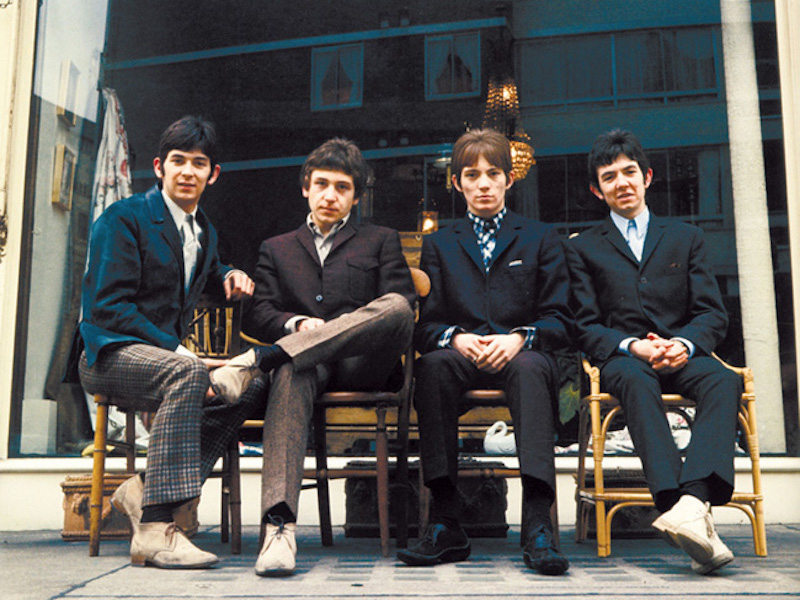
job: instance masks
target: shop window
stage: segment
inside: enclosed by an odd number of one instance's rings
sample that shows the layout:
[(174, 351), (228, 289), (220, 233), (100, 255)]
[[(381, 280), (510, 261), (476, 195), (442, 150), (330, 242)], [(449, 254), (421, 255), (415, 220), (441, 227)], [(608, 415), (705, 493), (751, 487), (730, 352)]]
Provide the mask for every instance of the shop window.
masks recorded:
[(480, 69), (480, 36), (478, 32), (438, 36), (426, 38), (426, 49), (425, 60), (426, 66), (425, 100), (452, 99), (479, 95), (481, 78)]
[(362, 103), (363, 91), (363, 44), (354, 44), (333, 47), (313, 48), (312, 55), (311, 110), (331, 110), (361, 107)]

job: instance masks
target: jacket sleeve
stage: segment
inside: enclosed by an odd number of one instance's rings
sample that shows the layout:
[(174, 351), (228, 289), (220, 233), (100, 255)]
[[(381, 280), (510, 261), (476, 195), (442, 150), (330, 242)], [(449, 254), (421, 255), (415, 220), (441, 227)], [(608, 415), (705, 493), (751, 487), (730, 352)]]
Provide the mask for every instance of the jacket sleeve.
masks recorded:
[(380, 250), (380, 257), (378, 297), (391, 292), (397, 293), (405, 297), (413, 309), (416, 299), (416, 295), (408, 266), (402, 253), (399, 236), (396, 231), (390, 230), (386, 236)]
[(89, 252), (89, 260), (83, 283), (83, 320), (81, 327), (88, 354), (93, 357), (101, 347), (109, 342), (124, 340), (140, 341), (173, 351), (181, 343), (178, 338), (163, 331), (141, 313), (135, 301), (141, 283), (142, 269), (138, 241), (138, 226), (134, 218), (120, 211), (107, 211), (96, 222), (92, 228)]
[(688, 339), (706, 354), (710, 354), (722, 340), (727, 332), (728, 318), (716, 281), (709, 268), (702, 229), (695, 228), (691, 244), (688, 271), (689, 280), (688, 319), (686, 324), (673, 333), (673, 337), (682, 337)]
[(447, 314), (445, 292), (443, 284), (438, 250), (430, 236), (425, 236), (423, 241), (420, 264), (420, 269), (426, 273), (430, 279), (430, 292), (428, 296), (421, 300), (418, 322), (415, 329), (414, 342), (415, 347), (421, 354), (437, 349), (437, 344), (445, 330), (452, 325), (447, 318)]
[(564, 255), (563, 244), (555, 230), (551, 228), (545, 236), (540, 247), (538, 262), (538, 285), (537, 312), (535, 320), (529, 324), (537, 329), (535, 347), (547, 350), (554, 350), (569, 346), (571, 339), (570, 329), (572, 317), (569, 305), (569, 276)]
[(578, 344), (581, 350), (596, 359), (603, 361), (607, 359), (616, 352), (621, 341), (630, 335), (619, 330), (605, 326), (592, 276), (577, 245), (577, 240), (568, 240), (565, 245), (566, 256), (569, 273), (575, 327)]
[(253, 333), (260, 341), (272, 343), (284, 335), (284, 324), (297, 313), (285, 311), (280, 287), (280, 283), (276, 257), (268, 239), (261, 244), (255, 274), (255, 289), (253, 297), (253, 306), (250, 318), (250, 325)]

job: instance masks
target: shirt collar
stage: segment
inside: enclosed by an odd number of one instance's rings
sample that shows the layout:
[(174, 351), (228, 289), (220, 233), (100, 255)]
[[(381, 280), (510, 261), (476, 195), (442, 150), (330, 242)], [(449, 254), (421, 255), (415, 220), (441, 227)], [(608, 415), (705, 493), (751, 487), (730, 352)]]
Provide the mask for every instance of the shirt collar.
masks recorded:
[[(646, 234), (650, 218), (650, 213), (648, 208), (646, 205), (643, 211), (633, 219), (636, 224), (636, 234), (639, 239), (643, 238)], [(625, 240), (628, 240), (628, 223), (630, 220), (620, 215), (613, 211), (609, 213), (614, 224), (620, 232)]]
[(483, 226), (483, 223), (488, 221), (493, 223), (495, 230), (499, 230), (507, 213), (507, 208), (504, 206), (497, 214), (489, 218), (482, 218), (468, 211), (467, 212), (467, 217), (473, 224), (473, 226)]
[(313, 220), (311, 213), (308, 213), (306, 220), (306, 224), (311, 231), (313, 235), (325, 238), (336, 233), (344, 227), (348, 223), (351, 213), (349, 213), (339, 221), (333, 225), (327, 235), (324, 235)]
[(179, 230), (185, 221), (185, 216), (190, 213), (196, 220), (196, 216), (198, 208), (197, 206), (189, 213), (186, 212), (169, 197), (162, 188), (161, 193), (170, 214)]

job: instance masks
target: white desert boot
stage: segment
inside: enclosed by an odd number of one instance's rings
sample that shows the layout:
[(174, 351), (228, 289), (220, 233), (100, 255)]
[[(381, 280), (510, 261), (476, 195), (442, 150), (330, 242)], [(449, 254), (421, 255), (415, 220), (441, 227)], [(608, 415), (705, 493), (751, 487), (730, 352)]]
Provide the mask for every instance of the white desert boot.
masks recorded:
[(713, 521), (707, 518), (710, 506), (692, 495), (684, 494), (672, 508), (658, 517), (652, 524), (655, 529), (668, 536), (693, 559), (699, 563), (705, 564), (711, 561), (714, 551), (711, 537), (714, 532)]
[(218, 557), (197, 547), (176, 527), (175, 523), (154, 522), (140, 523), (131, 541), (131, 563), (136, 566), (152, 565), (160, 568), (173, 569), (197, 569), (210, 567), (218, 562)]
[(288, 575), (294, 572), (297, 549), (296, 538), (296, 523), (267, 523), (265, 539), (255, 565), (255, 573), (260, 576), (275, 576)]
[(229, 360), (227, 364), (211, 371), (209, 374), (212, 387), (217, 394), (222, 397), (230, 404), (235, 404), (252, 380), (264, 374), (257, 366), (257, 358), (254, 349), (250, 350)]

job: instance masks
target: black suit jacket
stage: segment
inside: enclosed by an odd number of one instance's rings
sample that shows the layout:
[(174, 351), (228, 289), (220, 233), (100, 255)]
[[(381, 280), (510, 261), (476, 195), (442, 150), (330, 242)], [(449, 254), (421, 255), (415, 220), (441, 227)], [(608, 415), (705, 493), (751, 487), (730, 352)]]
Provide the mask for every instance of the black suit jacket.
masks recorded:
[(255, 277), (255, 293), (250, 325), (254, 335), (265, 342), (274, 342), (285, 334), (284, 325), (292, 316), (301, 315), (322, 318), (326, 321), (352, 311), (389, 292), (400, 293), (414, 306), (415, 294), (408, 267), (403, 257), (397, 232), (389, 228), (368, 224), (354, 224), (352, 218), (335, 236), (332, 248), (321, 267), (311, 231), (305, 223), (294, 231), (268, 239), (261, 243)]
[(517, 327), (528, 326), (537, 327), (535, 347), (551, 350), (568, 345), (568, 278), (561, 241), (552, 227), (508, 212), (498, 232), (490, 271), (486, 274), (472, 224), (466, 217), (454, 224), (424, 238), (420, 266), (431, 278), (431, 293), (422, 303), (419, 322), (415, 332), (415, 346), (421, 353), (435, 350), (443, 332), (453, 324), (478, 335), (505, 334)]
[(637, 262), (623, 237), (610, 218), (567, 242), (566, 249), (575, 306), (575, 314), (579, 344), (582, 350), (598, 361), (605, 361), (617, 352), (620, 342), (627, 337), (644, 338), (650, 330), (665, 338), (683, 337), (695, 344), (697, 353), (710, 354), (725, 335), (728, 321), (716, 281), (708, 266), (702, 230), (686, 223), (656, 217), (651, 214), (641, 262)]
[(143, 194), (137, 194), (110, 205), (92, 225), (87, 269), (83, 279), (81, 336), (85, 345), (88, 364), (92, 365), (103, 348), (110, 344), (139, 342), (154, 345), (169, 350), (175, 350), (187, 333), (193, 310), (203, 290), (221, 295), (224, 275), (232, 269), (221, 264), (218, 256), (216, 231), (202, 211), (197, 210), (197, 220), (204, 232), (200, 240), (202, 248), (188, 294), (184, 289), (184, 267), (182, 245), (178, 231), (158, 187), (154, 187)]

